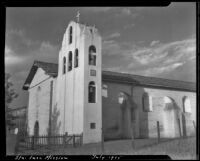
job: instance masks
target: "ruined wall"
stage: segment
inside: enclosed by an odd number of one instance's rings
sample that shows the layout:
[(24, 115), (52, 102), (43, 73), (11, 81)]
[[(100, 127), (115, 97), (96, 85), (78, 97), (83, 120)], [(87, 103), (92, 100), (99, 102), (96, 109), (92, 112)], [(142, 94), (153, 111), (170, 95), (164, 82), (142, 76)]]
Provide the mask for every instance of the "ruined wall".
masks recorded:
[[(181, 132), (183, 135), (184, 127), (186, 126), (187, 135), (191, 135), (194, 134), (194, 127), (192, 121), (194, 120), (196, 124), (196, 94), (193, 92), (189, 92), (170, 90), (162, 89), (158, 89), (139, 87), (134, 87), (133, 90), (133, 97), (139, 108), (140, 119), (139, 123), (140, 131), (140, 136), (141, 138), (152, 137), (157, 137), (156, 126), (156, 121), (160, 121), (161, 137), (175, 137), (179, 136), (179, 129), (177, 120), (178, 118), (182, 121), (182, 116), (185, 116), (186, 123), (185, 124), (181, 121), (180, 123), (181, 127)], [(151, 112), (143, 112), (142, 96), (144, 92), (147, 92), (152, 98), (152, 103), (153, 111)], [(184, 96), (188, 96), (188, 98), (190, 98), (192, 110), (191, 113), (184, 113), (183, 110), (183, 100), (182, 100)], [(165, 106), (164, 99), (166, 96), (173, 99), (174, 101), (174, 110), (168, 111), (164, 110)], [(168, 125), (171, 124), (171, 126)]]
[[(134, 102), (136, 103), (137, 109), (134, 113), (135, 113), (134, 126), (134, 138), (149, 138), (157, 137), (157, 120), (160, 124), (161, 137), (180, 137), (179, 126), (180, 121), (180, 125), (181, 135), (188, 135), (186, 136), (194, 135), (195, 132), (193, 122), (194, 121), (196, 125), (196, 93), (194, 92), (179, 91), (166, 89), (147, 88), (145, 87), (134, 86), (123, 84), (103, 81), (102, 85), (107, 84), (107, 97), (103, 96), (102, 99), (102, 103), (103, 125), (105, 140), (116, 139), (123, 139), (119, 133), (119, 129), (120, 121), (122, 116), (122, 112), (120, 109), (120, 105), (118, 101), (118, 96), (120, 92), (126, 92), (130, 94), (132, 88), (132, 97)], [(143, 109), (142, 97), (144, 93), (148, 93), (152, 100), (150, 103), (152, 107), (152, 111), (146, 112)], [(184, 112), (183, 107), (183, 97), (186, 96), (190, 99), (191, 105), (191, 113)], [(127, 131), (127, 129), (122, 129), (128, 133), (126, 138), (130, 138), (130, 131)], [(166, 103), (166, 98), (172, 101), (170, 103)]]
[[(103, 122), (104, 136), (105, 140), (129, 138), (131, 138), (131, 130), (129, 129), (127, 129), (129, 125), (128, 126), (129, 122), (127, 113), (127, 109), (126, 109), (122, 112), (120, 105), (119, 100), (118, 100), (120, 92), (125, 92), (131, 95), (131, 85), (122, 84), (103, 81), (102, 85), (107, 85), (107, 97), (102, 96), (102, 116)], [(137, 109), (136, 109), (132, 115), (135, 116), (134, 119), (133, 123), (134, 131), (134, 136), (137, 138), (139, 134), (139, 127), (138, 125), (139, 117)], [(122, 124), (127, 127), (123, 127), (124, 128), (120, 130), (120, 124)], [(124, 123), (120, 121), (124, 120)], [(122, 116), (123, 117), (125, 118), (122, 119)]]

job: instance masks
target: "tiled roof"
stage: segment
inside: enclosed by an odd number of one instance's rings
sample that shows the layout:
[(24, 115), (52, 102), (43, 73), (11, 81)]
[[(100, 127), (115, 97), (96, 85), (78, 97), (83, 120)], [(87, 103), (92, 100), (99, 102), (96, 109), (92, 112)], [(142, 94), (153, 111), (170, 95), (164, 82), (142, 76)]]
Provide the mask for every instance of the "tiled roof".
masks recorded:
[(179, 90), (190, 91), (196, 91), (196, 83), (190, 82), (180, 81), (176, 80), (172, 80), (160, 78), (151, 77), (136, 75), (126, 73), (122, 73), (109, 71), (103, 71), (102, 74), (102, 78), (105, 82), (106, 80), (109, 81), (127, 83), (132, 84), (136, 84), (139, 86), (155, 87), (160, 88), (167, 88)]
[[(172, 80), (160, 78), (151, 77), (136, 75), (126, 73), (122, 73), (110, 71), (102, 71), (102, 80), (105, 81), (117, 82), (119, 83), (134, 84), (140, 86), (152, 87), (157, 88), (165, 88), (177, 90), (186, 91), (196, 91), (196, 84), (192, 82), (183, 82), (185, 81)], [(51, 76), (56, 77), (58, 72), (58, 65), (54, 63), (50, 63), (38, 61), (35, 61), (27, 78), (22, 89), (27, 90), (36, 72), (38, 67), (42, 68), (46, 73), (47, 74)]]

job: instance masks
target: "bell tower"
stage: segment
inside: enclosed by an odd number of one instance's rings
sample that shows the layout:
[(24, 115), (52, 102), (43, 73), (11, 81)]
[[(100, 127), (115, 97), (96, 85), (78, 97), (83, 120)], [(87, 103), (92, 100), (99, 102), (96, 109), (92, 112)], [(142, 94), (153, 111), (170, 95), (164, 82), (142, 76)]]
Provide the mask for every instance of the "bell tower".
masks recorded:
[(102, 72), (101, 43), (101, 37), (99, 34), (97, 29), (93, 26), (87, 26), (79, 23), (79, 18), (80, 14), (78, 12), (77, 18), (77, 22), (71, 21), (68, 26), (64, 35), (61, 49), (59, 55), (58, 84), (59, 88), (59, 108), (63, 110), (61, 122), (62, 122), (61, 128), (63, 133), (68, 132), (68, 134), (79, 134), (83, 133), (83, 143), (101, 142), (102, 115), (102, 104), (101, 85), (102, 81), (101, 76)]

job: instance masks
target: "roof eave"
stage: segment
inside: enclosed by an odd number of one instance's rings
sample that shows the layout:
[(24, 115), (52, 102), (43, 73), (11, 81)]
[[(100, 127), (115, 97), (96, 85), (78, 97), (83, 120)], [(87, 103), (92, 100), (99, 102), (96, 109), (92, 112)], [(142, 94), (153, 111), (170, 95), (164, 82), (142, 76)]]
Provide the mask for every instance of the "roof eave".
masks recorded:
[[(32, 66), (28, 76), (22, 88), (24, 90), (28, 90), (31, 82), (38, 68), (40, 68), (39, 63), (38, 65), (38, 61), (34, 61), (33, 65)], [(55, 78), (56, 76), (57, 78), (57, 73), (53, 72), (46, 72), (44, 73), (50, 76)]]
[(36, 62), (34, 62), (29, 73), (28, 77), (26, 79), (24, 84), (22, 88), (24, 90), (28, 90), (30, 84), (38, 68), (38, 66), (34, 63)]
[(188, 89), (190, 88), (174, 87), (161, 85), (155, 84), (147, 84), (141, 83), (137, 81), (133, 80), (129, 79), (131, 80), (122, 80), (121, 78), (119, 79), (113, 79), (110, 77), (106, 75), (102, 77), (102, 80), (105, 81), (118, 83), (131, 84), (129, 85), (141, 86), (149, 88), (165, 89), (173, 90), (182, 91), (192, 92), (196, 92), (196, 89), (194, 88), (192, 88)]

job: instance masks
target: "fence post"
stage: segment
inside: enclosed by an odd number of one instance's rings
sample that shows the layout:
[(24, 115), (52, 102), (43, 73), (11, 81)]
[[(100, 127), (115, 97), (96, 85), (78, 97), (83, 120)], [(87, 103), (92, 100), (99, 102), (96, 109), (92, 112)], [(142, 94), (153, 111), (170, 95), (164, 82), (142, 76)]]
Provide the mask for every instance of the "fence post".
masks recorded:
[(157, 121), (157, 132), (158, 140), (157, 140), (159, 144), (160, 140), (160, 132), (159, 121)]
[(102, 136), (101, 147), (102, 155), (104, 152), (104, 133), (103, 128), (101, 128), (102, 130)]
[(19, 146), (20, 138), (19, 133), (17, 133), (16, 138), (15, 149), (14, 147), (15, 154), (17, 154)]
[(81, 133), (80, 136), (80, 146), (82, 146), (83, 142), (82, 144), (83, 140), (83, 133)]
[(178, 118), (178, 126), (179, 130), (180, 138), (182, 137), (181, 131), (181, 127), (180, 118)]
[(34, 149), (34, 141), (35, 139), (33, 134), (31, 144), (31, 149)]
[(132, 140), (132, 148), (135, 149), (135, 145), (134, 136), (134, 131), (133, 122), (132, 124), (132, 129), (131, 127), (132, 134), (131, 132)]
[(63, 145), (67, 144), (66, 143), (66, 141), (68, 134), (66, 131), (63, 137)]
[[(47, 143), (50, 147), (51, 145), (51, 135), (47, 135)], [(45, 139), (45, 136), (44, 137)]]
[(187, 137), (187, 133), (186, 122), (186, 117), (184, 113), (182, 113), (182, 121), (183, 133), (183, 137), (186, 138)]
[(75, 135), (73, 133), (73, 147), (75, 147)]

